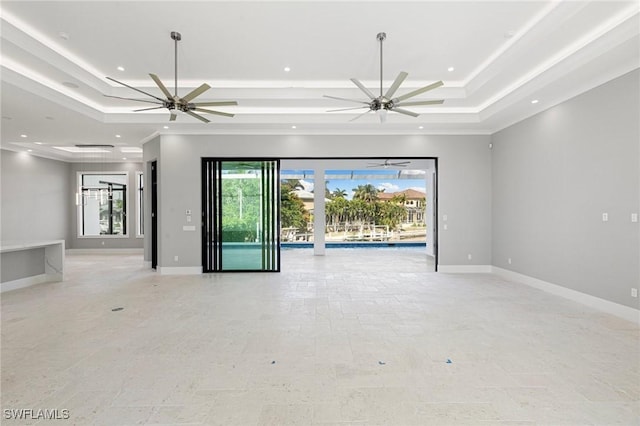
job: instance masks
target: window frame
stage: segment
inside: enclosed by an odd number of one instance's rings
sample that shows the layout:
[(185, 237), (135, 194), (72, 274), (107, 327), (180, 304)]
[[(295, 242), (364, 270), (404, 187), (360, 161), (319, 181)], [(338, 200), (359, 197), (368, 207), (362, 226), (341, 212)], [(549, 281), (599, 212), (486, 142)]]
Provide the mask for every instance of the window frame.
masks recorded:
[(144, 172), (140, 171), (135, 171), (136, 181), (136, 238), (144, 238)]
[[(119, 234), (84, 235), (84, 229), (83, 225), (84, 217), (84, 203), (80, 202), (76, 205), (77, 239), (118, 239), (129, 238), (130, 226), (129, 220), (130, 190), (126, 190), (123, 198), (124, 204), (124, 221), (125, 233)], [(125, 176), (126, 187), (130, 187), (129, 175), (129, 171), (78, 171), (76, 174), (76, 194), (82, 194), (83, 186), (83, 176), (88, 175), (116, 175)]]

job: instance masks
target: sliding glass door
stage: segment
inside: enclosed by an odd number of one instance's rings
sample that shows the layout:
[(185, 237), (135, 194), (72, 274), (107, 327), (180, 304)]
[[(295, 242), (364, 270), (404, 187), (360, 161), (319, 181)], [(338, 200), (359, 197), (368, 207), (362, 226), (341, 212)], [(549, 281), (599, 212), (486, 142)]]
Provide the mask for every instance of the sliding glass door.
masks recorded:
[(236, 271), (280, 271), (279, 212), (279, 160), (238, 159), (228, 160), (206, 158), (202, 160), (203, 216), (203, 232), (202, 236), (203, 272)]

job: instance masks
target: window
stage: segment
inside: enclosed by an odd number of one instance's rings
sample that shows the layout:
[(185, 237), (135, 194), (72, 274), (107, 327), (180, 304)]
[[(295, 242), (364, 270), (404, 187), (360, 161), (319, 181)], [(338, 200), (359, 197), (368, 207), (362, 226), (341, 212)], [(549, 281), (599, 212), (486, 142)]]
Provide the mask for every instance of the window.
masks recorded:
[(144, 180), (142, 172), (136, 172), (137, 192), (136, 205), (137, 203), (137, 225), (136, 236), (141, 238), (144, 234)]
[(79, 230), (79, 236), (101, 236), (110, 235), (123, 236), (127, 234), (127, 191), (128, 173), (93, 173), (85, 172), (78, 174), (78, 191), (76, 195), (76, 202), (78, 206)]

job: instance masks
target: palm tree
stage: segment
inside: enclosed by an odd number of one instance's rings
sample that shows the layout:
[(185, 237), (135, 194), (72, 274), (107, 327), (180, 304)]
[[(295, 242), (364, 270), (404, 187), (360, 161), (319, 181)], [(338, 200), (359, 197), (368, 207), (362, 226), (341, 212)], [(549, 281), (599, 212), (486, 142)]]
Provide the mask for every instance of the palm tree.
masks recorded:
[(332, 192), (333, 198), (342, 198), (342, 199), (346, 198), (347, 193), (346, 190), (337, 188)]
[(377, 195), (380, 191), (371, 184), (367, 184), (365, 185), (358, 185), (358, 187), (353, 189), (354, 193), (353, 199), (361, 200), (368, 202), (375, 202), (377, 199)]

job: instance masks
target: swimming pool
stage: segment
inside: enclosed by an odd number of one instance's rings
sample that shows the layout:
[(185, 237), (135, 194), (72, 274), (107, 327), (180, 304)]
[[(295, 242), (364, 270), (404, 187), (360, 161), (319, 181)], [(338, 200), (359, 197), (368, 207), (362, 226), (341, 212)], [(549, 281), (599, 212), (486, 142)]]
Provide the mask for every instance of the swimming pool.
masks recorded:
[[(404, 242), (400, 243), (396, 242), (332, 242), (324, 244), (327, 249), (336, 248), (367, 248), (374, 249), (397, 248), (414, 248), (421, 247), (426, 248), (426, 242)], [(313, 248), (313, 243), (307, 242), (289, 242), (285, 243), (281, 243), (281, 249)]]

